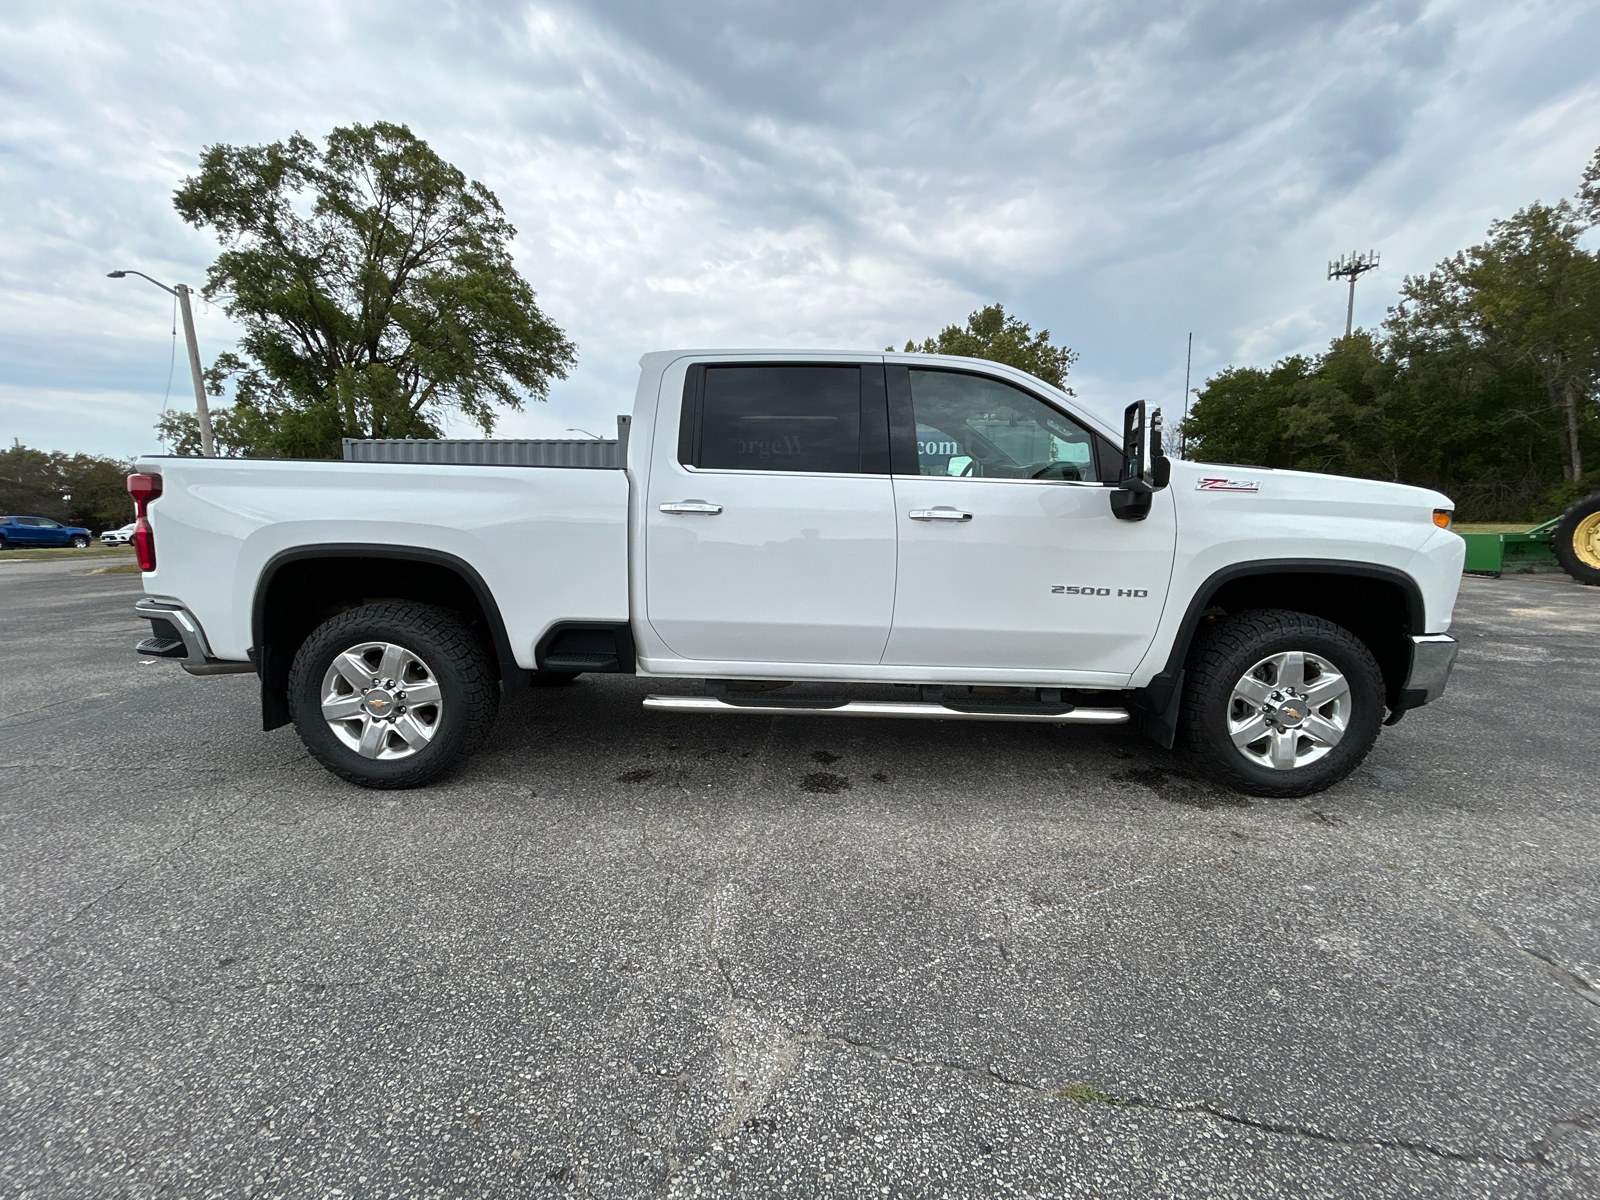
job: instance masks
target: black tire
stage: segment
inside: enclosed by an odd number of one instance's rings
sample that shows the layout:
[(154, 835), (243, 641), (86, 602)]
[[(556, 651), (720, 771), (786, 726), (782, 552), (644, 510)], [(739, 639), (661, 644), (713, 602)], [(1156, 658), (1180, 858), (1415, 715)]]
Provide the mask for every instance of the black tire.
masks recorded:
[(74, 535), (71, 539), (71, 547), (81, 549), (89, 547), (89, 540), (86, 536), (80, 535)]
[[(493, 656), (453, 612), (434, 606), (409, 602), (384, 602), (341, 613), (317, 628), (297, 651), (288, 680), (288, 698), (293, 721), (304, 745), (329, 771), (350, 782), (368, 788), (399, 789), (422, 786), (440, 777), (486, 741), (497, 715), (500, 691)], [(400, 646), (424, 662), (438, 684), (441, 700), (432, 737), (424, 747), (400, 759), (367, 758), (340, 741), (322, 715), (321, 696), (322, 682), (338, 655), (364, 642), (385, 642)]]
[[(1384, 688), (1380, 669), (1366, 645), (1344, 628), (1319, 618), (1288, 610), (1260, 609), (1223, 617), (1203, 628), (1191, 650), (1186, 669), (1179, 738), (1202, 772), (1223, 786), (1252, 795), (1281, 798), (1300, 797), (1326, 789), (1349, 775), (1365, 758), (1375, 741), (1383, 719)], [(1227, 730), (1235, 687), (1255, 665), (1275, 654), (1299, 650), (1324, 658), (1349, 681), (1350, 713), (1342, 738), (1318, 760), (1299, 767), (1276, 768), (1258, 763), (1235, 746)]]
[(1559, 563), (1570, 576), (1584, 584), (1600, 586), (1600, 491), (1578, 501), (1564, 513), (1552, 536), (1552, 549)]
[(10, 548), (4, 536), (0, 536), (0, 552)]

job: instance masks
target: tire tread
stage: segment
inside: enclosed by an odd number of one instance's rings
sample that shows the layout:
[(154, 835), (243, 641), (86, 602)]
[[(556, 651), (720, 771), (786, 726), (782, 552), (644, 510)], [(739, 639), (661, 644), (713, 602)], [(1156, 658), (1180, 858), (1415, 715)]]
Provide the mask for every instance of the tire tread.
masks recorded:
[[(491, 735), (499, 703), (499, 680), (492, 657), (460, 619), (447, 609), (418, 602), (385, 601), (342, 612), (318, 627), (297, 651), (289, 676), (288, 691), (297, 729), (308, 750), (332, 773), (359, 786), (380, 789), (407, 789), (430, 783), (482, 747)], [(303, 712), (303, 701), (308, 685), (320, 687), (320, 681), (309, 679), (313, 663), (330, 643), (379, 639), (372, 627), (407, 630), (435, 643), (461, 678), (464, 697), (452, 705), (459, 710), (460, 731), (453, 748), (429, 759), (420, 754), (400, 761), (404, 765), (379, 777), (351, 769), (340, 756), (328, 753), (301, 729), (302, 717), (321, 722), (320, 710)], [(404, 642), (403, 635), (392, 640)]]
[(1206, 721), (1213, 701), (1231, 695), (1240, 661), (1276, 639), (1312, 636), (1335, 643), (1377, 679), (1381, 695), (1381, 673), (1367, 646), (1342, 626), (1308, 614), (1286, 609), (1256, 609), (1223, 617), (1202, 628), (1196, 638), (1186, 666), (1183, 701), (1178, 724), (1178, 738), (1204, 773), (1221, 785), (1250, 794), (1272, 798), (1291, 798), (1311, 794), (1333, 785), (1358, 766), (1376, 741), (1381, 721), (1372, 721), (1364, 744), (1345, 769), (1325, 778), (1268, 783), (1244, 772), (1232, 756), (1218, 753), (1207, 736)]

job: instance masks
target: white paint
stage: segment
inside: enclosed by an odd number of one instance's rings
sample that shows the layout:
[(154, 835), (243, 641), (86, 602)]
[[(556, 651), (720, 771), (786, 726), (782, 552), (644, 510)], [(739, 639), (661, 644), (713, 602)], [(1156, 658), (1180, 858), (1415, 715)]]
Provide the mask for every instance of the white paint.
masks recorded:
[[(1165, 665), (1192, 597), (1219, 570), (1241, 563), (1294, 558), (1387, 566), (1414, 578), (1425, 600), (1425, 633), (1448, 630), (1465, 551), (1461, 538), (1432, 524), (1432, 511), (1451, 502), (1432, 491), (1376, 481), (1258, 469), (1254, 493), (1200, 486), (1219, 475), (1215, 465), (1173, 462), (1171, 482), (1142, 523), (1113, 519), (1108, 488), (1048, 481), (692, 470), (676, 460), (685, 369), (692, 362), (756, 360), (948, 363), (1021, 384), (1115, 442), (1119, 431), (1057, 390), (998, 364), (940, 357), (780, 351), (659, 352), (642, 358), (627, 471), (180, 458), (141, 458), (140, 469), (164, 475), (164, 493), (151, 507), (159, 570), (144, 576), (147, 593), (181, 599), (196, 614), (219, 658), (245, 659), (257, 582), (266, 562), (284, 549), (345, 543), (424, 548), (454, 555), (478, 570), (498, 603), (519, 664), (531, 668), (538, 637), (557, 620), (631, 621), (641, 675), (1114, 687), (1142, 686)], [(944, 505), (974, 514), (970, 521), (912, 521), (908, 512)], [(659, 505), (691, 500), (723, 506), (718, 515), (663, 514)]]

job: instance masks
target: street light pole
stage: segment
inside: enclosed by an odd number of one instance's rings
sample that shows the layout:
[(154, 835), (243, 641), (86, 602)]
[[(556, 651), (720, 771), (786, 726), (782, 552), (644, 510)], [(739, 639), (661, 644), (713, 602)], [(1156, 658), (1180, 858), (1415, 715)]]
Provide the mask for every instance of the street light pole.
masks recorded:
[(135, 274), (176, 297), (182, 314), (196, 403), (202, 455), (215, 458), (216, 453), (212, 426), (205, 389), (190, 301), (190, 289), (182, 283), (170, 288), (140, 271), (114, 271), (107, 274), (111, 278), (121, 278)]

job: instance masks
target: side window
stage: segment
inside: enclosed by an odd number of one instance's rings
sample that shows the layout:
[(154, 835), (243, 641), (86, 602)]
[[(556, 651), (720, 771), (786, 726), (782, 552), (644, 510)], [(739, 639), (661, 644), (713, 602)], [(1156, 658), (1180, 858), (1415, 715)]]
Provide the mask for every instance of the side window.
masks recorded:
[(920, 474), (959, 477), (1098, 482), (1092, 436), (1074, 421), (1020, 389), (990, 378), (947, 371), (911, 369), (910, 378)]
[(852, 472), (861, 471), (861, 370), (856, 367), (812, 366), (710, 366), (706, 367), (698, 451), (693, 462), (700, 468), (765, 471)]
[(17, 524), (28, 527), (41, 527), (44, 523), (41, 519), (35, 518), (21, 517), (23, 518), (17, 518)]

